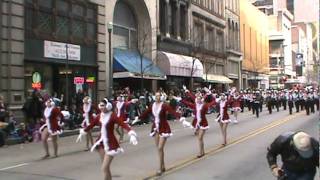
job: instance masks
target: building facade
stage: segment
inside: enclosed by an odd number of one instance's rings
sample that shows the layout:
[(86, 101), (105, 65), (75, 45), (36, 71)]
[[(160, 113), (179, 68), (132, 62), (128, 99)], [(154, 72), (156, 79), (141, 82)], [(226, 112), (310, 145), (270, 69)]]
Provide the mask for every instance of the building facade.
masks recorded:
[[(39, 89), (42, 95), (49, 96), (57, 95), (59, 98), (63, 93), (65, 102), (71, 104), (74, 100), (74, 95), (78, 92), (83, 92), (97, 99), (96, 93), (105, 96), (105, 82), (99, 75), (101, 73), (105, 74), (105, 14), (104, 0), (99, 2), (86, 0), (81, 1), (59, 0), (34, 1), (32, 0), (16, 0), (14, 1), (1, 1), (1, 38), (1, 75), (0, 92), (5, 98), (5, 102), (9, 104), (9, 109), (13, 111), (19, 111), (26, 99), (34, 89)], [(22, 114), (17, 113), (18, 118)]]
[(226, 37), (226, 43), (227, 63), (227, 67), (228, 77), (233, 80), (233, 82), (231, 86), (236, 87), (239, 89), (243, 89), (241, 74), (241, 68), (242, 54), (240, 48), (240, 7), (239, 0), (226, 0), (226, 15), (227, 25), (225, 29)]
[(248, 1), (240, 1), (240, 32), (241, 50), (243, 54), (242, 71), (242, 79), (244, 88), (269, 88), (269, 81), (268, 77), (269, 65), (269, 46), (268, 23), (268, 19), (267, 15), (260, 11)]
[(292, 54), (291, 25), (293, 20), (293, 16), (288, 10), (284, 9), (285, 10), (280, 10), (276, 12), (276, 14), (268, 16), (269, 20), (269, 31), (270, 57), (269, 61), (270, 65), (270, 88), (284, 88), (286, 79), (294, 79), (296, 76), (295, 70), (292, 65)]

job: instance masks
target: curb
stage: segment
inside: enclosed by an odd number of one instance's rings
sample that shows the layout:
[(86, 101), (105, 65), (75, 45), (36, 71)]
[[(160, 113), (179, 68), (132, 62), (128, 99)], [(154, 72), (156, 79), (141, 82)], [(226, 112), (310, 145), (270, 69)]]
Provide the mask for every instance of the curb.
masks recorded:
[[(14, 145), (24, 143), (24, 139), (22, 138), (10, 137), (12, 138), (7, 138), (5, 142), (5, 145)], [(80, 134), (79, 133), (79, 129), (75, 129), (73, 130), (69, 130), (63, 131), (63, 133), (59, 135), (60, 139), (62, 137), (66, 137), (76, 135)], [(94, 128), (93, 128), (92, 132), (98, 132), (100, 128), (96, 127)]]

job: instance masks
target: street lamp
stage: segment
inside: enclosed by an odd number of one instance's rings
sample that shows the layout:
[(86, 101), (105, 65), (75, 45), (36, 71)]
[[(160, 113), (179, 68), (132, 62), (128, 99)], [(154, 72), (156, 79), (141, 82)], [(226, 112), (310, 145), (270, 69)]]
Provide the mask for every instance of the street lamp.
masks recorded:
[(68, 71), (69, 67), (68, 49), (68, 45), (67, 43), (65, 44), (66, 50), (66, 71), (65, 69), (66, 73), (65, 71), (66, 75), (66, 95), (65, 93), (66, 99), (66, 104), (69, 108), (69, 82), (68, 73), (69, 69)]
[(107, 25), (107, 27), (109, 35), (109, 90), (108, 97), (110, 98), (112, 97), (113, 85), (113, 66), (112, 68), (113, 63), (113, 59), (111, 55), (111, 46), (112, 48), (111, 39), (111, 35), (113, 28), (113, 23), (111, 22), (110, 21)]

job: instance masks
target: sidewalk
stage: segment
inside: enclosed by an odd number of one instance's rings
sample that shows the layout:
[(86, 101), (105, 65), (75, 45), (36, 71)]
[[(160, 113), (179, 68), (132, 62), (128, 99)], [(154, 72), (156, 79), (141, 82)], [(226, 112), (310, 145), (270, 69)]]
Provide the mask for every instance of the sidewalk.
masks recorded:
[[(6, 139), (5, 145), (14, 145), (24, 143), (23, 139), (22, 138), (10, 137)], [(62, 134), (59, 135), (60, 139), (62, 137), (72, 136), (74, 135), (78, 135), (79, 133), (79, 127), (78, 129), (70, 130), (64, 130)], [(95, 132), (99, 131), (99, 127), (95, 127), (94, 129), (93, 127), (93, 132)]]

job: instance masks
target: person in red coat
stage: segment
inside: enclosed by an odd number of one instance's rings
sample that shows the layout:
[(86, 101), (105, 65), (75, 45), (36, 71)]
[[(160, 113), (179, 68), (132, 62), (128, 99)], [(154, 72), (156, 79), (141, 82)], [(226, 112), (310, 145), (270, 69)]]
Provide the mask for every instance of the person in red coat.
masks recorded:
[(220, 96), (220, 99), (217, 104), (219, 107), (219, 113), (216, 119), (217, 122), (219, 123), (222, 134), (223, 140), (222, 146), (225, 146), (227, 143), (227, 128), (229, 123), (231, 122), (229, 117), (228, 110), (228, 106), (230, 105), (230, 101), (227, 100), (225, 94), (222, 93)]
[(125, 123), (119, 118), (117, 116), (112, 110), (112, 105), (105, 97), (99, 104), (99, 108), (101, 112), (94, 120), (90, 125), (85, 128), (80, 129), (80, 134), (78, 138), (81, 140), (81, 136), (85, 135), (88, 132), (95, 126), (100, 126), (100, 135), (95, 143), (91, 148), (91, 151), (97, 150), (98, 151), (103, 162), (102, 165), (102, 169), (104, 173), (104, 180), (111, 180), (112, 178), (110, 169), (111, 163), (114, 157), (118, 154), (123, 152), (123, 149), (119, 145), (119, 143), (116, 138), (114, 134), (114, 127), (117, 123), (122, 127), (127, 130), (130, 137), (130, 143), (137, 145), (137, 136), (135, 132)]
[(54, 157), (58, 157), (58, 142), (57, 144), (58, 135), (62, 133), (62, 130), (60, 126), (60, 122), (62, 121), (63, 117), (63, 116), (59, 108), (55, 107), (55, 103), (54, 103), (53, 99), (50, 99), (46, 101), (46, 107), (44, 111), (44, 124), (40, 127), (39, 131), (41, 132), (42, 141), (44, 146), (45, 153), (46, 153), (43, 159), (50, 157), (47, 139), (48, 141), (49, 135), (52, 139), (54, 150)]
[(185, 100), (182, 100), (182, 103), (188, 106), (192, 109), (193, 109), (194, 115), (194, 119), (192, 123), (192, 127), (196, 130), (199, 142), (199, 153), (198, 158), (202, 157), (205, 155), (203, 138), (206, 131), (209, 127), (208, 122), (206, 118), (206, 114), (211, 106), (215, 105), (215, 99), (212, 99), (211, 102), (205, 102), (206, 98), (207, 100), (208, 98), (203, 97), (201, 93), (196, 93), (198, 94), (194, 95), (187, 90), (186, 91), (187, 95), (192, 98), (193, 102), (195, 102), (196, 103), (189, 102)]
[(165, 100), (164, 95), (163, 97), (159, 91), (155, 95), (155, 102), (150, 106), (140, 115), (139, 119), (143, 119), (147, 118), (149, 114), (152, 114), (154, 119), (150, 135), (151, 136), (155, 138), (155, 142), (158, 149), (159, 161), (160, 165), (160, 169), (157, 173), (157, 175), (161, 175), (165, 171), (164, 154), (164, 147), (168, 138), (173, 135), (172, 134), (169, 124), (167, 120), (167, 114), (169, 113), (173, 115), (177, 118), (180, 118), (180, 114), (174, 111), (168, 104), (164, 103)]
[[(93, 104), (92, 105), (92, 100), (89, 96), (85, 96), (83, 100), (83, 106), (82, 111), (84, 120), (83, 121), (81, 125), (82, 128), (85, 128), (89, 126), (93, 121), (96, 116), (97, 111)], [(90, 131), (88, 131), (86, 137), (86, 146), (87, 150), (90, 150), (89, 143), (93, 146), (93, 141), (92, 132)]]
[(234, 119), (233, 123), (238, 123), (238, 115), (241, 110), (241, 96), (237, 90), (232, 96), (231, 100), (231, 104), (234, 116), (235, 119)]
[[(116, 114), (119, 119), (124, 122), (128, 122), (127, 117), (128, 119), (127, 111), (129, 104), (130, 106), (131, 101), (126, 101), (124, 97), (124, 95), (121, 95), (117, 97), (117, 101), (114, 103), (115, 107)], [(119, 139), (120, 144), (123, 140), (124, 135), (124, 131), (122, 127), (118, 125), (116, 128), (116, 132), (120, 135)]]

